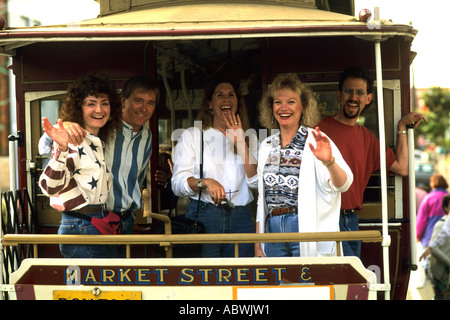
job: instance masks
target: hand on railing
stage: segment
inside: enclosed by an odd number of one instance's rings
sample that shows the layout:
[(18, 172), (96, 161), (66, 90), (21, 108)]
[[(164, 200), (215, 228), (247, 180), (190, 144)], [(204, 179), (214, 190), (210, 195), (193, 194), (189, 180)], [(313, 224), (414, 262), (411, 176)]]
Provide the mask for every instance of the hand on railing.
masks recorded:
[(151, 212), (150, 201), (150, 191), (146, 188), (145, 187), (142, 191), (143, 214), (143, 217), (150, 217), (164, 222), (165, 232), (165, 234), (171, 234), (171, 221), (169, 217), (165, 215), (154, 213)]

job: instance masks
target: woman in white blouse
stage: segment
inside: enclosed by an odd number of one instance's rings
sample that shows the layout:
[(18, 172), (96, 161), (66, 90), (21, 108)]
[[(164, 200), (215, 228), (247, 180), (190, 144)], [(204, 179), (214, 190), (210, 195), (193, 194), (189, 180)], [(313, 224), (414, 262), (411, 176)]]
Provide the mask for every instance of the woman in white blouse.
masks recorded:
[[(248, 130), (249, 122), (239, 86), (233, 81), (229, 79), (217, 79), (206, 89), (198, 117), (201, 122), (196, 122), (194, 127), (185, 130), (179, 138), (173, 154), (174, 164), (172, 182), (173, 192), (178, 196), (191, 198), (186, 214), (187, 217), (194, 218), (197, 212), (197, 206), (200, 205), (199, 220), (204, 224), (207, 233), (253, 233), (255, 229), (249, 209), (245, 206), (253, 200), (250, 188), (257, 188), (257, 138), (254, 130)], [(202, 250), (202, 257), (227, 257), (234, 256), (234, 244), (204, 244)], [(254, 249), (252, 244), (239, 244), (239, 250), (240, 256), (254, 256)], [(200, 142), (203, 137), (203, 173), (200, 179), (201, 146)], [(198, 200), (200, 188), (202, 190), (200, 204)]]

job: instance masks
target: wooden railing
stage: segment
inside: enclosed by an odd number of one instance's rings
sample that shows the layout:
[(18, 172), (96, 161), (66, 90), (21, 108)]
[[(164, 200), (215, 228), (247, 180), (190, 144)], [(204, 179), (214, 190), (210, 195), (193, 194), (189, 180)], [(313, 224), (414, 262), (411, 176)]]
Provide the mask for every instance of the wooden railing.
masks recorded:
[(338, 242), (338, 255), (340, 255), (340, 242), (360, 240), (364, 242), (382, 242), (382, 237), (380, 231), (368, 231), (331, 232), (299, 233), (231, 234), (166, 234), (162, 235), (146, 234), (120, 235), (69, 235), (47, 234), (5, 234), (2, 240), (2, 246), (15, 246), (23, 244), (29, 244), (33, 246), (34, 257), (38, 258), (38, 245), (59, 244), (77, 244), (122, 245), (126, 245), (126, 257), (130, 258), (130, 249), (131, 245), (139, 245), (158, 244), (166, 249), (166, 257), (172, 258), (172, 246), (178, 244), (211, 243), (235, 243), (235, 256), (238, 257), (238, 243), (245, 243), (295, 242), (334, 241)]

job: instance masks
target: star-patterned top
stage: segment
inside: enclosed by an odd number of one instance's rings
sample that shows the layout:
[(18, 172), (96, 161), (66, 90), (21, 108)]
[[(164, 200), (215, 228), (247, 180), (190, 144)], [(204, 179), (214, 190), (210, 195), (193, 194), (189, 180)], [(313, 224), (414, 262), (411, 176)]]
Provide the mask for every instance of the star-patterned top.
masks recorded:
[(50, 203), (52, 207), (60, 211), (69, 211), (79, 209), (87, 205), (100, 204), (105, 204), (112, 184), (112, 179), (107, 169), (104, 154), (104, 147), (102, 141), (97, 137), (88, 133), (82, 144), (78, 146), (70, 144), (66, 152), (60, 150), (57, 144), (54, 144), (51, 158), (40, 178), (39, 184), (44, 194), (50, 197)]

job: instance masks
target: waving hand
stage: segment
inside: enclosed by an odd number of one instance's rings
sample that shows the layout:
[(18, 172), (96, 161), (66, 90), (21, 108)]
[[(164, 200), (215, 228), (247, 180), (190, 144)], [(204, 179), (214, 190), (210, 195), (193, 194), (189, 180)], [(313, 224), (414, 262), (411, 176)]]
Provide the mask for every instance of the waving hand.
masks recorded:
[(63, 123), (61, 119), (58, 120), (58, 124), (57, 127), (53, 126), (47, 117), (43, 117), (42, 123), (43, 125), (43, 129), (52, 140), (57, 143), (62, 151), (66, 151), (68, 147), (69, 140), (70, 138), (67, 132), (64, 128)]

